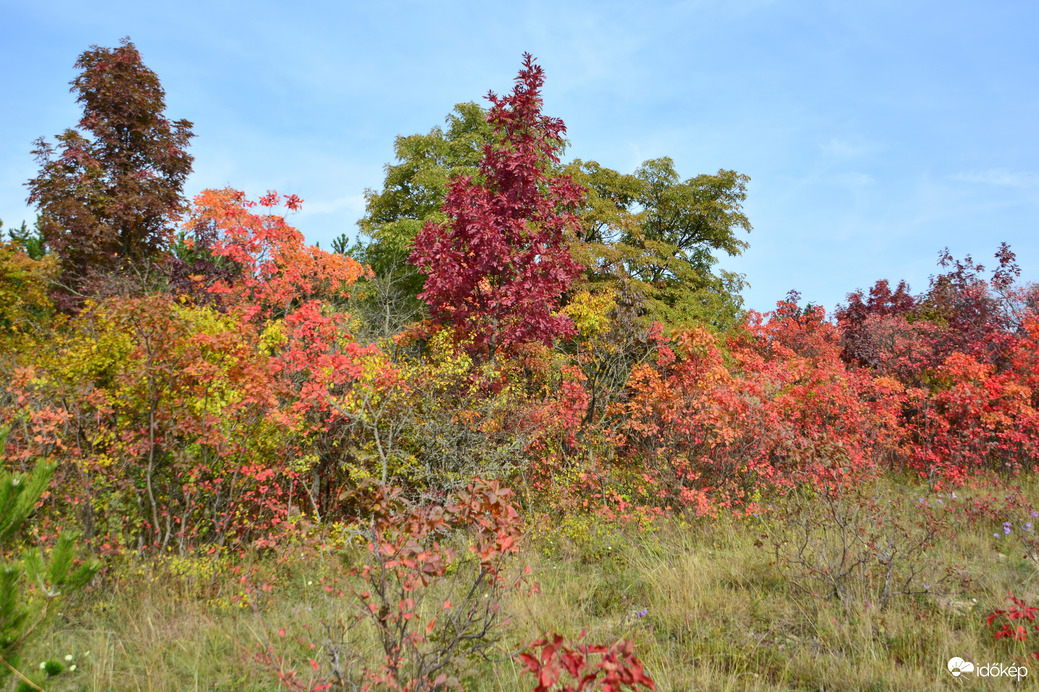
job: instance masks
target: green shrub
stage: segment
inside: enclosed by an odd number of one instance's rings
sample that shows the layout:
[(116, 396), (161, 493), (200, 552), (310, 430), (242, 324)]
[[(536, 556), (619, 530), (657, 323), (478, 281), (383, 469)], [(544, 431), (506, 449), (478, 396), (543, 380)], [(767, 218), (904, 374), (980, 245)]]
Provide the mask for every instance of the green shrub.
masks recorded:
[[(64, 664), (55, 658), (44, 661), (36, 671), (24, 671), (19, 668), (21, 650), (26, 641), (46, 619), (60, 599), (88, 583), (101, 567), (93, 560), (77, 563), (75, 556), (76, 537), (71, 534), (62, 534), (47, 555), (40, 551), (26, 551), (17, 559), (7, 559), (14, 551), (15, 542), (49, 483), (55, 468), (53, 464), (38, 462), (31, 474), (0, 472), (0, 554), (6, 560), (0, 564), (0, 683), (13, 674), (19, 679), (18, 690), (40, 690), (45, 679), (64, 672)], [(4, 448), (7, 432), (0, 430), (0, 453)], [(24, 590), (22, 582), (28, 582), (33, 588)]]

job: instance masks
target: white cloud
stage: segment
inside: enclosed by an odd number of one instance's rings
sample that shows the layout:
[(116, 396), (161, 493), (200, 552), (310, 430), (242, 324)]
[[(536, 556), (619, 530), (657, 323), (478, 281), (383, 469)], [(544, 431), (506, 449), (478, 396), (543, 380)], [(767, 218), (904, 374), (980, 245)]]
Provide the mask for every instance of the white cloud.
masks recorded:
[(972, 183), (979, 183), (998, 186), (1023, 188), (1036, 186), (1039, 182), (1039, 177), (1030, 172), (1016, 171), (1000, 168), (994, 168), (981, 171), (965, 172), (958, 173), (952, 176), (953, 180)]

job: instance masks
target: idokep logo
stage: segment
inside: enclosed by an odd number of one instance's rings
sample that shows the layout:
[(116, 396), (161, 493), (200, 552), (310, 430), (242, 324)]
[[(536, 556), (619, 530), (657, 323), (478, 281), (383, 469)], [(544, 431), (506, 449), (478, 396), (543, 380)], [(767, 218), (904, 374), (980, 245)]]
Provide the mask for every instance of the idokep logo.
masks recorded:
[(978, 666), (957, 656), (948, 661), (947, 668), (955, 678), (967, 673), (972, 673), (979, 677), (1013, 677), (1019, 681), (1028, 675), (1028, 669), (1024, 666), (1007, 666), (1000, 663), (979, 665)]

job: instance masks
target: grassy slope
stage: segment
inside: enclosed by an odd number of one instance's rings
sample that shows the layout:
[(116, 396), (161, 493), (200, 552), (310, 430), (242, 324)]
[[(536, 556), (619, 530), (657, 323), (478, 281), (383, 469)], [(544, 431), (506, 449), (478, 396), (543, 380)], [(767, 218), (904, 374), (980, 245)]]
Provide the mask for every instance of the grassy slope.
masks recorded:
[[(848, 579), (846, 599), (815, 597), (792, 586), (790, 577), (810, 585), (796, 569), (779, 570), (768, 536), (787, 535), (779, 522), (723, 518), (657, 526), (651, 533), (605, 528), (575, 531), (566, 526), (534, 531), (521, 557), (540, 584), (541, 595), (510, 594), (504, 606), (512, 622), (490, 660), (469, 662), (461, 670), (466, 690), (516, 690), (532, 688), (508, 654), (547, 630), (573, 637), (585, 629), (590, 643), (630, 638), (659, 690), (718, 689), (1009, 689), (1007, 680), (953, 679), (944, 667), (947, 659), (958, 655), (979, 662), (1023, 663), (1033, 647), (994, 639), (984, 615), (1007, 604), (1008, 589), (1032, 603), (1039, 601), (1036, 564), (1024, 558), (1024, 544), (1015, 536), (994, 538), (1002, 523), (995, 514), (973, 521), (958, 515), (949, 521), (956, 536), (942, 538), (919, 562), (929, 568), (912, 583), (915, 588), (937, 573), (950, 575), (923, 594), (893, 597), (884, 609), (877, 606), (878, 580), (861, 571)], [(279, 628), (307, 636), (320, 644), (326, 639), (322, 628), (346, 602), (327, 598), (319, 580), (333, 565), (309, 559), (274, 565), (269, 559), (256, 564), (274, 586), (256, 609), (232, 603), (242, 588), (225, 567), (215, 572), (196, 562), (153, 563), (120, 569), (119, 576), (67, 606), (27, 654), (26, 660), (40, 660), (43, 655), (73, 655), (77, 670), (56, 680), (56, 689), (123, 690), (258, 690), (278, 688), (275, 676), (251, 660), (265, 632), (274, 639)], [(926, 490), (890, 480), (873, 490), (881, 500), (915, 499)], [(309, 652), (298, 644), (278, 644), (294, 650), (296, 664), (307, 673)], [(378, 661), (371, 636), (359, 645), (360, 655)], [(1007, 515), (1016, 532), (1027, 518), (1020, 509)], [(1034, 487), (1025, 494), (1036, 502)], [(1030, 672), (1039, 679), (1039, 663)]]

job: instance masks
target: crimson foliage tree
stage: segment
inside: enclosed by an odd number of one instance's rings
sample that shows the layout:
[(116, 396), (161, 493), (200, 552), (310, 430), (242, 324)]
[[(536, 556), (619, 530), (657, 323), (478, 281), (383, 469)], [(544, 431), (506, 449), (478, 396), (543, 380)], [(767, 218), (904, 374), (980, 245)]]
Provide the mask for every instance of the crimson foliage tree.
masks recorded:
[(917, 301), (910, 293), (908, 284), (904, 281), (899, 282), (893, 293), (887, 280), (878, 280), (865, 297), (861, 289), (847, 295), (847, 306), (838, 306), (835, 314), (837, 322), (841, 329), (843, 346), (842, 358), (847, 362), (877, 369), (881, 368), (885, 355), (878, 346), (875, 332), (880, 321), (890, 325), (894, 318), (910, 316), (917, 305)]
[(89, 274), (145, 261), (165, 242), (171, 220), (186, 207), (181, 191), (194, 159), (185, 151), (192, 134), (189, 120), (171, 122), (164, 115), (164, 92), (156, 74), (144, 65), (133, 43), (126, 37), (117, 49), (93, 46), (81, 55), (75, 65), (82, 72), (70, 83), (84, 112), (78, 128), (90, 138), (71, 128), (57, 137), (58, 151), (43, 138), (36, 140), (34, 153), (41, 167), (38, 175), (26, 184), (30, 191), (29, 202), (39, 207), (42, 238), (61, 260), (64, 284), (77, 289)]
[(502, 97), (489, 93), (491, 107), (488, 116), (498, 143), (486, 145), (477, 176), (461, 176), (452, 183), (443, 208), (450, 221), (442, 224), (428, 223), (418, 235), (409, 260), (427, 275), (420, 297), (428, 304), (434, 322), (454, 327), (472, 339), (474, 352), (489, 357), (523, 342), (551, 343), (554, 338), (571, 334), (574, 328), (568, 317), (556, 313), (561, 296), (582, 269), (571, 257), (568, 240), (579, 230), (579, 221), (572, 211), (582, 198), (584, 189), (565, 176), (551, 175), (548, 171), (563, 146), (564, 124), (560, 119), (543, 116), (540, 90), (544, 81), (543, 69), (526, 53), (512, 94)]

